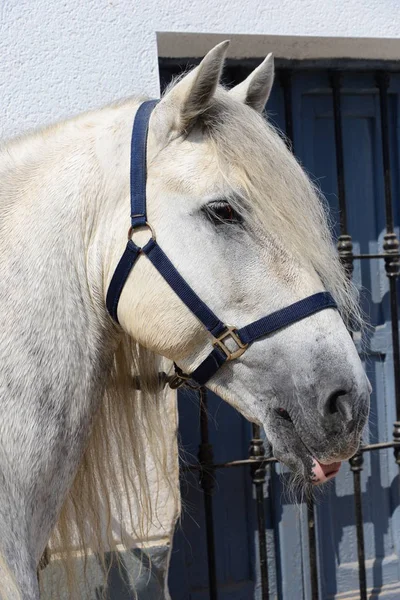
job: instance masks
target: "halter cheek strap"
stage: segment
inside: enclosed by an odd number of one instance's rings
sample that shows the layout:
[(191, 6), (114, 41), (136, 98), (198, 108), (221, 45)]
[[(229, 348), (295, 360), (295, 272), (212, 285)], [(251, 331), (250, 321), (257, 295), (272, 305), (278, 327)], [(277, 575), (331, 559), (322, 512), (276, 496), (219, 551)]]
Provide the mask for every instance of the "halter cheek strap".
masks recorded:
[[(120, 295), (130, 273), (139, 255), (145, 254), (177, 295), (211, 334), (213, 349), (203, 362), (189, 375), (185, 374), (175, 365), (176, 375), (170, 382), (171, 387), (176, 388), (191, 379), (199, 385), (204, 385), (218, 370), (226, 362), (239, 358), (253, 342), (271, 333), (327, 308), (337, 308), (335, 301), (328, 292), (317, 293), (266, 316), (239, 329), (225, 325), (200, 298), (175, 268), (156, 240), (155, 232), (147, 221), (146, 204), (147, 156), (147, 139), (149, 119), (154, 108), (158, 101), (153, 100), (142, 103), (136, 114), (132, 133), (131, 148), (130, 188), (131, 196), (131, 225), (128, 232), (128, 241), (124, 252), (115, 270), (108, 289), (106, 300), (107, 311), (118, 324), (117, 310)], [(137, 246), (130, 237), (136, 228), (148, 226), (153, 237), (142, 247)], [(226, 343), (229, 338), (236, 348), (230, 351)]]

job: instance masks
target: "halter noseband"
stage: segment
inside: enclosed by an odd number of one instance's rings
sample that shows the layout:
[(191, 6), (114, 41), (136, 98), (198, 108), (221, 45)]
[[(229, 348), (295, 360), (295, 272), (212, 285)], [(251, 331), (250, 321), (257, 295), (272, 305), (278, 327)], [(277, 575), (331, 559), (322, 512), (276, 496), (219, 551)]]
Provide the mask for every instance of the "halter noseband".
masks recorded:
[[(157, 243), (154, 230), (147, 221), (146, 210), (146, 187), (147, 171), (146, 164), (148, 124), (153, 109), (158, 101), (152, 100), (141, 104), (136, 114), (132, 131), (130, 184), (131, 202), (131, 225), (128, 232), (128, 241), (124, 252), (115, 270), (108, 289), (106, 303), (108, 311), (114, 320), (118, 323), (117, 310), (119, 300), (122, 290), (139, 254), (145, 254), (165, 280), (184, 303), (203, 324), (213, 337), (213, 349), (203, 362), (190, 374), (184, 374), (175, 364), (175, 375), (169, 383), (173, 389), (191, 380), (203, 386), (218, 370), (225, 362), (237, 359), (245, 352), (249, 345), (260, 338), (327, 308), (337, 308), (335, 301), (328, 292), (317, 293), (266, 316), (239, 329), (225, 325), (199, 297), (182, 277)], [(149, 227), (152, 237), (143, 247), (137, 246), (131, 238), (133, 231), (137, 228), (145, 226)], [(232, 352), (225, 343), (229, 339), (234, 342), (235, 348)]]

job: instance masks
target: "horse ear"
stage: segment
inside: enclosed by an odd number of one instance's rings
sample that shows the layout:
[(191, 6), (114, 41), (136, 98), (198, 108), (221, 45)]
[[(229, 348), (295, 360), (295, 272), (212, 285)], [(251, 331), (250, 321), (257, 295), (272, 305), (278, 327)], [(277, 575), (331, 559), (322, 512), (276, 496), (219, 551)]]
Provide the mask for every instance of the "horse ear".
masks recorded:
[(168, 125), (170, 130), (179, 131), (179, 133), (186, 131), (196, 118), (204, 112), (209, 105), (220, 79), (226, 53), (229, 45), (229, 41), (224, 41), (213, 48), (203, 59), (198, 66), (180, 80), (164, 97), (160, 103), (160, 108), (163, 106), (168, 109), (167, 116)]
[(271, 52), (260, 65), (241, 83), (230, 90), (230, 94), (236, 97), (239, 101), (243, 102), (261, 113), (264, 109), (270, 94), (274, 78), (274, 60)]

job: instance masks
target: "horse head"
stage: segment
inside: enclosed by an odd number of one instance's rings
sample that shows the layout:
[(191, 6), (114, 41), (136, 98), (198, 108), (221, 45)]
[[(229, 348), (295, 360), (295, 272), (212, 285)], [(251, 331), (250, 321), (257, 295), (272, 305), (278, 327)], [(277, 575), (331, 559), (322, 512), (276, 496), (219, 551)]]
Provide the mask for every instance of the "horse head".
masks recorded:
[[(262, 115), (273, 83), (274, 69), (271, 55), (240, 85), (228, 91), (219, 82), (228, 43), (217, 45), (198, 66), (168, 89), (150, 117), (147, 145), (147, 217), (158, 243), (176, 269), (206, 305), (224, 322), (237, 329), (317, 293), (329, 291), (339, 307), (319, 311), (258, 339), (234, 360), (228, 361), (207, 381), (207, 386), (250, 420), (263, 425), (276, 457), (304, 480), (322, 483), (337, 473), (341, 461), (353, 455), (359, 446), (361, 433), (367, 419), (370, 387), (347, 326), (359, 318), (356, 298), (340, 264), (333, 245), (322, 200), (282, 138)], [(118, 320), (123, 330), (143, 345), (175, 362), (181, 371), (191, 374), (211, 351), (214, 339), (142, 253), (124, 285), (118, 307)], [(109, 244), (104, 267), (106, 293), (120, 254), (128, 209), (128, 180), (125, 174), (118, 214), (107, 223)], [(237, 350), (237, 339), (227, 334), (224, 343), (229, 353)], [(146, 243), (149, 229), (134, 232), (135, 244)]]

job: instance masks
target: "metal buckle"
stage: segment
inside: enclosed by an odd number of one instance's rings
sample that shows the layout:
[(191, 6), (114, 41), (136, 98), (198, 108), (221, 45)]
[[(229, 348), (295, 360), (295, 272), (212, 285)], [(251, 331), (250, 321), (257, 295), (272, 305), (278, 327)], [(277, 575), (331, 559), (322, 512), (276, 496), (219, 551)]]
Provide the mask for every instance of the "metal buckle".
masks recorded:
[(172, 375), (168, 382), (169, 387), (172, 389), (177, 389), (185, 384), (190, 380), (190, 376), (184, 375), (179, 375), (176, 373)]
[(133, 233), (138, 229), (146, 227), (150, 230), (151, 236), (151, 237), (155, 242), (156, 240), (156, 235), (154, 230), (150, 223), (146, 221), (145, 224), (139, 225), (135, 227), (130, 226), (129, 228), (127, 238), (128, 236), (128, 240), (131, 240), (132, 238)]
[(190, 375), (184, 373), (178, 366), (174, 361), (174, 374), (169, 378), (168, 383), (169, 387), (172, 389), (177, 389), (188, 382), (190, 379)]
[[(248, 347), (249, 344), (243, 343), (239, 336), (236, 328), (232, 326), (227, 326), (226, 330), (219, 336), (214, 338), (213, 347), (218, 346), (226, 355), (228, 361), (234, 360), (242, 355)], [(238, 347), (238, 349), (232, 352), (229, 349), (224, 342), (227, 338), (231, 338), (235, 342)]]

